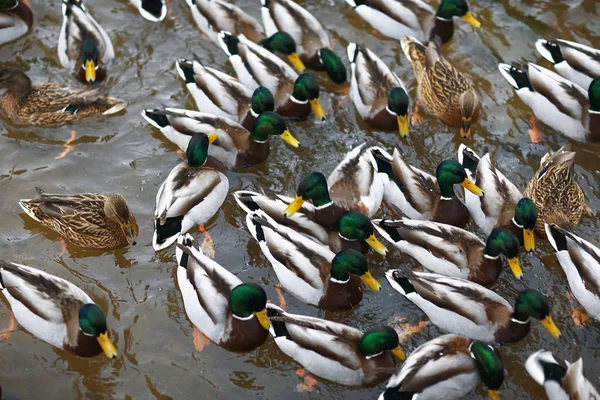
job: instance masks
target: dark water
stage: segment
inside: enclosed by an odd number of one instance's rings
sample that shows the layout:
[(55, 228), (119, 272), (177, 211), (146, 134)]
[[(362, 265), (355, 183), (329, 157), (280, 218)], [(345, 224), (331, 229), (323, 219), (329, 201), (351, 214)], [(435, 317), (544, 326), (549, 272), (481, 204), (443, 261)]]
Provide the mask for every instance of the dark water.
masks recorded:
[[(0, 342), (0, 382), (6, 397), (22, 399), (110, 398), (127, 399), (154, 398), (230, 398), (293, 399), (314, 398), (355, 399), (376, 398), (384, 386), (360, 390), (319, 380), (318, 392), (298, 393), (297, 364), (281, 353), (270, 339), (258, 349), (245, 355), (231, 354), (211, 344), (198, 354), (192, 344), (192, 326), (184, 313), (182, 299), (175, 282), (174, 251), (168, 250), (155, 254), (151, 246), (151, 222), (156, 191), (172, 167), (182, 160), (173, 146), (139, 117), (142, 108), (166, 105), (195, 108), (175, 70), (174, 60), (197, 53), (205, 64), (232, 72), (225, 55), (195, 29), (187, 4), (181, 0), (171, 2), (172, 20), (157, 25), (144, 20), (124, 0), (88, 1), (89, 9), (113, 39), (117, 56), (108, 72), (112, 95), (128, 100), (127, 113), (111, 118), (94, 118), (74, 126), (78, 134), (71, 152), (59, 159), (72, 128), (46, 129), (16, 127), (4, 118), (0, 127), (0, 208), (1, 212), (0, 257), (42, 268), (83, 288), (108, 314), (109, 328), (120, 354), (116, 360), (79, 358), (51, 347), (18, 327), (8, 341)], [(522, 190), (549, 146), (556, 149), (568, 139), (544, 126), (545, 144), (530, 145), (527, 132), (530, 113), (497, 71), (497, 63), (533, 61), (548, 66), (536, 53), (533, 42), (540, 37), (583, 41), (600, 48), (599, 4), (594, 0), (570, 1), (562, 0), (472, 1), (472, 12), (483, 24), (478, 31), (459, 20), (454, 40), (443, 48), (447, 58), (470, 76), (483, 102), (484, 116), (467, 143), (478, 152), (488, 145), (498, 165)], [(311, 120), (290, 127), (303, 146), (295, 151), (280, 140), (272, 140), (272, 153), (267, 163), (230, 175), (231, 190), (267, 188), (290, 195), (300, 177), (311, 171), (330, 172), (348, 150), (365, 141), (389, 148), (400, 146), (411, 164), (431, 172), (442, 159), (453, 158), (460, 141), (456, 132), (427, 116), (423, 125), (411, 131), (410, 139), (402, 142), (394, 132), (375, 132), (359, 121), (344, 92), (319, 75), (327, 117), (325, 124)], [(541, 242), (533, 254), (520, 256), (525, 276), (519, 283), (506, 272), (492, 288), (512, 302), (525, 287), (537, 288), (550, 296), (555, 320), (564, 335), (556, 341), (536, 322), (526, 340), (500, 349), (508, 373), (501, 394), (504, 399), (544, 398), (543, 392), (526, 373), (522, 365), (530, 353), (543, 347), (571, 360), (583, 354), (585, 375), (597, 386), (600, 371), (599, 322), (581, 328), (574, 325), (566, 297), (567, 282), (547, 242)], [(141, 226), (138, 246), (109, 252), (89, 251), (71, 247), (63, 258), (58, 236), (23, 215), (16, 201), (33, 196), (35, 185), (53, 192), (122, 192)], [(35, 82), (55, 81), (78, 85), (72, 76), (60, 67), (56, 51), (61, 19), (60, 1), (34, 1), (35, 28), (25, 37), (0, 47), (0, 67), (17, 66), (26, 70)], [(388, 287), (383, 274), (386, 268), (405, 265), (418, 267), (415, 261), (393, 249), (387, 258), (371, 255), (372, 271), (385, 287), (378, 294), (367, 290), (361, 306), (353, 312), (328, 313), (306, 306), (287, 295), (289, 311), (329, 318), (365, 329), (377, 323), (414, 324), (426, 320), (422, 312)], [(243, 214), (230, 195), (218, 214), (207, 225), (215, 243), (216, 260), (245, 280), (260, 282), (274, 301), (276, 276), (246, 230)], [(380, 39), (343, 1), (309, 0), (299, 2), (325, 22), (339, 54), (344, 56), (348, 41), (364, 43), (397, 72), (414, 96), (417, 83), (397, 41)], [(598, 145), (572, 144), (577, 153), (576, 176), (594, 213), (584, 218), (576, 233), (597, 244), (599, 227)], [(441, 333), (436, 327), (429, 325), (402, 344), (408, 351)], [(258, 0), (235, 2), (256, 17), (261, 17)], [(0, 309), (0, 328), (8, 325), (10, 312), (5, 301)], [(486, 391), (481, 389), (466, 398), (482, 399)]]

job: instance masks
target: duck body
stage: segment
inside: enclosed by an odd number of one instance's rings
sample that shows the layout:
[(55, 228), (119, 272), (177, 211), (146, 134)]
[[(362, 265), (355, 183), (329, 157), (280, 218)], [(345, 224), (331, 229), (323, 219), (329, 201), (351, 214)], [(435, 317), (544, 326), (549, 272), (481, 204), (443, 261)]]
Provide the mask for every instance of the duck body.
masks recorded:
[(132, 5), (137, 8), (143, 18), (152, 22), (159, 22), (165, 19), (167, 12), (167, 8), (164, 0), (129, 0)]
[(194, 239), (188, 234), (179, 236), (176, 250), (177, 268), (177, 280), (182, 296), (186, 313), (191, 322), (205, 335), (213, 342), (226, 350), (238, 352), (247, 352), (263, 344), (268, 336), (268, 330), (264, 328), (258, 316), (252, 314), (248, 317), (242, 318), (235, 315), (232, 311), (232, 291), (237, 287), (242, 285), (242, 281), (222, 266), (202, 253)]
[(90, 116), (101, 115), (111, 115), (124, 109), (128, 105), (125, 101), (115, 98), (105, 97), (100, 89), (73, 89), (64, 87), (57, 83), (47, 83), (32, 85), (31, 81), (27, 75), (21, 71), (14, 69), (0, 70), (0, 88), (7, 88), (0, 102), (0, 107), (9, 118), (17, 123), (45, 127), (56, 127), (75, 122)]
[(125, 199), (119, 194), (100, 194), (92, 193), (70, 194), (47, 194), (37, 187), (38, 195), (35, 199), (21, 199), (18, 204), (30, 217), (56, 232), (77, 246), (95, 249), (109, 249), (122, 247), (134, 243), (139, 231), (135, 217), (130, 212)]
[(63, 20), (57, 50), (62, 67), (71, 69), (82, 82), (91, 83), (104, 80), (106, 74), (105, 65), (115, 57), (114, 49), (110, 38), (106, 32), (88, 12), (82, 0), (63, 0)]
[(554, 64), (554, 67), (561, 76), (585, 89), (589, 87), (593, 79), (600, 76), (600, 50), (578, 43), (561, 39), (550, 40), (540, 39), (536, 43), (536, 48), (540, 54), (547, 60)]
[(14, 40), (26, 34), (33, 25), (33, 14), (30, 7), (22, 1), (14, 0), (5, 2), (8, 3), (0, 8), (0, 45)]
[(591, 243), (556, 225), (550, 225), (546, 224), (545, 228), (548, 239), (554, 249), (557, 258), (567, 278), (571, 290), (579, 303), (583, 306), (587, 313), (595, 319), (600, 321), (600, 249)]

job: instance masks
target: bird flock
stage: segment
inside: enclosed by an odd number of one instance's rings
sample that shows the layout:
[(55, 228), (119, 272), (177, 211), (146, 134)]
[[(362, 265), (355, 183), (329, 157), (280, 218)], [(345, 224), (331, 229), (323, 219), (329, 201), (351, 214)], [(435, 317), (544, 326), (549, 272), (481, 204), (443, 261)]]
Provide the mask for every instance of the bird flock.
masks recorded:
[[(187, 316), (202, 337), (230, 352), (249, 352), (271, 337), (279, 349), (316, 377), (349, 386), (377, 386), (381, 389), (380, 400), (460, 399), (483, 383), (491, 399), (499, 399), (504, 381), (512, 378), (501, 361), (502, 346), (525, 339), (536, 320), (559, 342), (562, 333), (552, 318), (553, 303), (564, 300), (527, 288), (508, 301), (489, 288), (509, 269), (505, 282), (526, 277), (519, 262), (542, 240), (548, 240), (564, 273), (564, 282), (591, 320), (600, 320), (600, 248), (574, 233), (581, 219), (591, 212), (575, 179), (575, 154), (568, 145), (546, 154), (523, 192), (495, 167), (491, 153), (478, 154), (464, 143), (458, 147), (456, 159), (441, 160), (432, 174), (407, 163), (401, 149), (363, 143), (349, 152), (327, 176), (321, 170), (288, 179), (297, 182), (295, 193), (277, 194), (267, 188), (229, 192), (228, 171), (249, 170), (269, 157), (271, 136), (278, 136), (293, 149), (302, 145), (292, 132), (295, 121), (308, 119), (327, 120), (316, 74), (325, 74), (334, 84), (345, 87), (358, 115), (372, 128), (397, 132), (401, 141), (426, 118), (437, 118), (465, 139), (476, 133), (483, 106), (467, 72), (443, 58), (444, 44), (451, 41), (459, 17), (475, 29), (483, 29), (465, 0), (441, 0), (437, 9), (421, 0), (348, 0), (339, 7), (350, 7), (379, 34), (393, 40), (411, 65), (418, 86), (413, 100), (403, 82), (376, 54), (361, 43), (349, 43), (344, 58), (337, 54), (321, 21), (294, 0), (261, 0), (262, 24), (240, 8), (224, 0), (186, 0), (190, 14), (204, 36), (203, 46), (217, 46), (227, 56), (235, 77), (197, 56), (173, 60), (177, 72), (196, 105), (198, 111), (172, 107), (146, 108), (141, 118), (179, 148), (186, 158), (171, 170), (156, 193), (152, 245), (155, 252), (174, 253), (177, 282)], [(14, 68), (0, 69), (1, 110), (10, 124), (57, 127), (100, 115), (118, 118), (128, 101), (106, 96), (110, 88), (103, 83), (118, 59), (110, 37), (80, 0), (62, 0), (63, 19), (56, 49), (61, 66), (81, 83), (76, 89), (55, 83), (33, 83), (24, 71)], [(533, 113), (529, 133), (532, 143), (544, 141), (534, 119), (578, 142), (600, 142), (600, 50), (564, 39), (539, 39), (534, 45), (556, 72), (530, 62), (525, 70), (501, 62), (497, 70)], [(104, 313), (84, 291), (67, 281), (36, 268), (9, 261), (0, 261), (0, 287), (19, 325), (49, 344), (82, 357), (118, 357)], [(135, 244), (140, 228), (123, 195), (110, 193), (50, 194), (37, 187), (35, 197), (18, 201), (25, 214), (77, 247), (108, 250)], [(401, 338), (393, 327), (378, 324), (364, 331), (334, 321), (286, 312), (282, 291), (308, 305), (305, 312), (355, 310), (362, 301), (364, 286), (375, 292), (383, 290), (379, 281), (383, 276), (392, 290), (418, 307), (444, 334), (411, 349), (401, 348)], [(208, 237), (205, 227), (230, 194), (244, 212), (247, 229), (278, 278), (279, 305), (269, 300), (261, 284), (244, 282), (215, 260), (209, 240), (191, 235), (196, 225)], [(528, 356), (524, 367), (533, 380), (544, 387), (549, 399), (597, 399), (600, 395), (583, 374), (583, 359), (568, 361), (542, 348)], [(28, 4), (19, 0), (0, 1), (0, 45), (27, 34), (36, 20)], [(371, 273), (368, 260), (375, 253), (387, 258), (388, 245), (415, 259), (425, 271), (391, 265), (381, 277)], [(157, 23), (169, 17), (168, 4), (163, 0), (130, 0), (144, 19)]]

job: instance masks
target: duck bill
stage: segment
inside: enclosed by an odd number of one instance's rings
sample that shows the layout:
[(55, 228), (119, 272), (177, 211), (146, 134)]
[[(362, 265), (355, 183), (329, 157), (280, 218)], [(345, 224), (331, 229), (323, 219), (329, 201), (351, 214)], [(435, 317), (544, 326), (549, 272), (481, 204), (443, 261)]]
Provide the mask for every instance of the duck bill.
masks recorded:
[(387, 248), (376, 238), (374, 234), (371, 234), (366, 240), (370, 247), (378, 253), (382, 255), (386, 255), (387, 251)]
[(96, 66), (93, 60), (89, 60), (85, 62), (85, 76), (86, 82), (91, 83), (95, 82), (96, 78)]
[(212, 133), (208, 135), (208, 138), (209, 144), (213, 144), (218, 138), (218, 135), (216, 133)]
[(513, 274), (517, 279), (521, 279), (523, 275), (522, 270), (520, 266), (519, 259), (516, 257), (512, 258), (508, 259), (509, 266)]
[(464, 123), (464, 121), (461, 125), (460, 132), (460, 134), (462, 138), (466, 138), (471, 136), (471, 124), (469, 123)]
[(368, 286), (373, 290), (375, 291), (379, 291), (381, 290), (381, 286), (377, 280), (373, 277), (369, 271), (366, 272), (366, 273), (360, 276), (360, 279)]
[(288, 131), (290, 130), (285, 130), (280, 136), (286, 143), (295, 148), (299, 148), (299, 141)]
[(325, 112), (320, 102), (319, 98), (315, 98), (317, 99), (310, 100), (311, 106), (313, 111), (317, 117), (317, 118), (321, 120), (325, 120), (326, 116), (325, 117)]
[(304, 72), (306, 68), (297, 53), (292, 53), (287, 56), (289, 60), (293, 66), (299, 73), (303, 73)]
[(466, 177), (462, 183), (461, 184), (462, 187), (474, 194), (480, 197), (484, 195), (482, 189), (477, 186), (470, 178)]
[(117, 357), (117, 351), (114, 345), (108, 336), (108, 332), (104, 332), (97, 337), (97, 340), (102, 349), (106, 355), (109, 359), (113, 359)]
[(528, 229), (524, 228), (523, 231), (524, 246), (526, 251), (533, 251), (535, 248), (535, 244), (534, 233), (533, 229)]
[(300, 196), (296, 195), (294, 199), (288, 206), (284, 211), (284, 215), (287, 219), (293, 215), (300, 210), (300, 209), (303, 205), (304, 201), (302, 197), (303, 196)]
[(136, 236), (134, 231), (131, 225), (125, 225), (121, 227), (124, 235), (125, 235), (127, 242), (131, 245), (136, 245)]
[(471, 25), (476, 28), (479, 28), (481, 25), (481, 23), (472, 15), (470, 11), (468, 11), (462, 18)]
[(406, 360), (404, 359), (406, 358), (404, 353), (400, 346), (398, 346), (392, 350), (392, 353), (398, 358), (402, 361)]
[(402, 116), (398, 115), (397, 120), (399, 128), (399, 133), (401, 137), (407, 137), (409, 133), (408, 120), (408, 116), (406, 115)]
[(498, 400), (500, 399), (499, 392), (498, 390), (488, 390), (488, 397), (492, 400)]
[(545, 329), (555, 338), (556, 338), (560, 337), (561, 333), (560, 331), (553, 321), (551, 317), (552, 316), (546, 316), (541, 322)]
[(261, 311), (257, 312), (256, 311), (255, 315), (258, 320), (260, 324), (265, 330), (269, 330), (270, 326), (270, 322), (265, 309)]

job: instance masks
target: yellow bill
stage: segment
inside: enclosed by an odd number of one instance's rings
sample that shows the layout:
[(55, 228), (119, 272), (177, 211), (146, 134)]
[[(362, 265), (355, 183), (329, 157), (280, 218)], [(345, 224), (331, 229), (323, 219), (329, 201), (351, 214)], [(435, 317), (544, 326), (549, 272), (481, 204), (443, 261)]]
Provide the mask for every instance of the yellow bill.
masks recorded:
[(85, 62), (85, 78), (87, 82), (91, 83), (95, 82), (96, 78), (96, 66), (93, 60), (89, 60)]
[(500, 399), (499, 392), (498, 390), (488, 390), (488, 397), (492, 400), (498, 400)]
[(558, 338), (561, 334), (560, 330), (558, 328), (553, 321), (551, 317), (552, 316), (547, 315), (541, 322), (544, 327), (554, 338)]
[(360, 279), (368, 286), (373, 290), (375, 291), (379, 291), (381, 290), (381, 286), (377, 280), (371, 275), (369, 271), (366, 272), (366, 273), (360, 276)]
[(481, 26), (481, 23), (472, 15), (470, 11), (469, 11), (462, 17), (465, 21), (472, 25), (473, 27), (478, 28)]
[(300, 196), (296, 195), (294, 199), (288, 206), (284, 211), (284, 216), (286, 217), (290, 217), (300, 210), (304, 202), (302, 196)]
[(299, 73), (303, 73), (304, 72), (306, 68), (296, 52), (295, 52), (288, 55), (288, 58), (293, 66)]
[(518, 257), (513, 257), (515, 258), (509, 258), (508, 260), (509, 266), (514, 275), (517, 279), (521, 279), (523, 275), (523, 274), (522, 270), (520, 266)]
[(476, 185), (474, 183), (470, 178), (466, 177), (462, 183), (461, 182), (461, 186), (478, 196), (483, 196), (483, 191)]
[(526, 251), (532, 251), (535, 249), (535, 245), (534, 232), (532, 229), (523, 229), (524, 246)]
[(372, 249), (379, 253), (379, 254), (386, 255), (387, 251), (387, 248), (376, 238), (374, 234), (371, 234), (366, 240), (366, 241)]
[(211, 144), (213, 143), (218, 139), (218, 135), (216, 133), (212, 133), (208, 135), (208, 140), (210, 145)]
[(325, 120), (326, 116), (325, 117), (325, 112), (320, 102), (319, 98), (317, 98), (310, 101), (312, 109), (316, 116), (321, 120)]
[(406, 358), (404, 353), (400, 346), (397, 346), (396, 348), (392, 350), (392, 353), (398, 358), (403, 361), (406, 359), (404, 358)]
[(101, 347), (104, 352), (109, 359), (113, 359), (117, 357), (117, 351), (114, 345), (108, 336), (107, 332), (104, 332), (97, 337), (97, 340)]
[(265, 309), (261, 311), (257, 312), (254, 313), (259, 322), (264, 329), (268, 330), (270, 326), (270, 322)]
[(408, 115), (403, 116), (397, 115), (397, 120), (399, 128), (399, 132), (401, 137), (407, 137), (409, 133), (408, 120)]
[(299, 148), (299, 141), (288, 131), (290, 130), (285, 130), (280, 136), (286, 143), (295, 148)]

